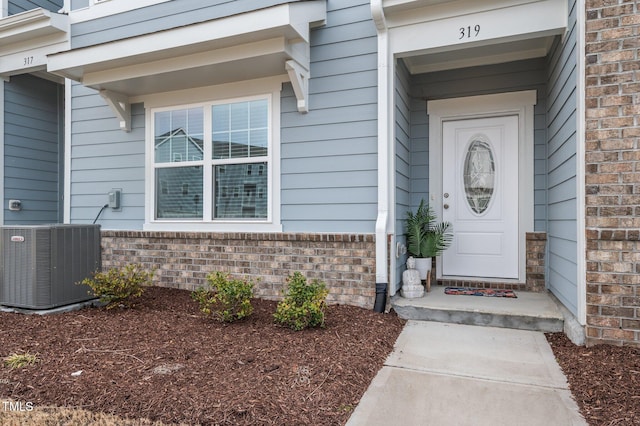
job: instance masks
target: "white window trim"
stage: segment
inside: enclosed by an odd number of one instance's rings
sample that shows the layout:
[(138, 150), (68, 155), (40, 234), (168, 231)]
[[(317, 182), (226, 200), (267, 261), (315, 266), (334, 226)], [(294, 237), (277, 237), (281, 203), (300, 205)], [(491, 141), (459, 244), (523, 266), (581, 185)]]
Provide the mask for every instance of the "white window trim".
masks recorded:
[[(272, 78), (221, 86), (214, 86), (198, 89), (196, 94), (191, 90), (151, 95), (144, 100), (146, 112), (145, 187), (145, 223), (142, 229), (155, 231), (210, 232), (282, 232), (280, 209), (280, 95), (282, 84), (279, 78)], [(183, 219), (155, 219), (155, 208), (154, 125), (154, 113), (163, 110), (199, 107), (210, 108), (215, 104), (239, 102), (267, 98), (269, 103), (269, 120), (270, 130), (267, 160), (268, 164), (268, 211), (266, 220), (249, 219), (233, 220), (211, 219), (212, 199), (211, 183), (205, 185), (203, 199), (210, 207), (204, 207), (203, 215), (204, 219), (187, 220)], [(210, 132), (211, 124), (205, 119), (205, 133)], [(205, 183), (209, 181), (205, 170)]]

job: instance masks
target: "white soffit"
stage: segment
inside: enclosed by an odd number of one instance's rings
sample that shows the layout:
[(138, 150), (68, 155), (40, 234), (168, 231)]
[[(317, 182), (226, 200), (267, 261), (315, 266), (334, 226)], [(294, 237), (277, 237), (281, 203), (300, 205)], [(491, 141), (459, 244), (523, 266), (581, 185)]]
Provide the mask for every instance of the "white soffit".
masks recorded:
[(41, 8), (31, 10), (0, 19), (0, 75), (5, 77), (15, 74), (20, 74), (46, 69), (47, 55), (53, 53), (68, 49), (69, 41), (69, 25), (68, 16), (51, 12)]
[(281, 5), (205, 22), (61, 53), (49, 56), (48, 71), (81, 82), (86, 86), (130, 97), (271, 76), (288, 74), (285, 64), (289, 59), (298, 63), (308, 79), (309, 63), (309, 27), (325, 22), (326, 16), (326, 1), (316, 0)]
[(566, 0), (383, 0), (389, 33), (391, 51), (396, 57), (404, 58), (411, 73), (418, 73), (498, 63), (544, 56), (548, 53), (554, 37), (563, 34), (567, 29), (568, 13)]

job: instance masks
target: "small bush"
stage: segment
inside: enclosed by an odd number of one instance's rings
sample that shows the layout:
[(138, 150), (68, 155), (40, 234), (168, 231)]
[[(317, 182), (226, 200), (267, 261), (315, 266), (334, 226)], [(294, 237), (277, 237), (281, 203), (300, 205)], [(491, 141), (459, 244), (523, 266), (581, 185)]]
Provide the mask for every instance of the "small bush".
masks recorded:
[(23, 368), (23, 367), (35, 364), (38, 361), (37, 356), (29, 353), (17, 354), (18, 353), (7, 356), (3, 359), (4, 365), (12, 369)]
[(309, 284), (304, 276), (299, 272), (295, 272), (287, 278), (287, 287), (284, 300), (279, 302), (274, 316), (276, 322), (297, 331), (310, 327), (324, 327), (325, 309), (326, 305), (325, 300), (328, 294), (325, 283), (315, 279)]
[(250, 300), (253, 296), (253, 282), (236, 279), (232, 279), (227, 275), (219, 272), (207, 275), (208, 288), (201, 287), (192, 293), (192, 298), (199, 303), (201, 312), (208, 316), (212, 316), (217, 320), (225, 322), (231, 322), (245, 318), (251, 315), (253, 311), (253, 307)]
[(86, 278), (80, 283), (88, 286), (92, 289), (95, 296), (99, 297), (101, 302), (107, 303), (107, 310), (117, 306), (126, 307), (130, 307), (134, 305), (132, 299), (141, 296), (144, 290), (143, 286), (151, 283), (154, 273), (143, 270), (141, 265), (135, 264), (131, 264), (119, 269), (113, 268), (105, 272), (95, 272), (93, 278)]

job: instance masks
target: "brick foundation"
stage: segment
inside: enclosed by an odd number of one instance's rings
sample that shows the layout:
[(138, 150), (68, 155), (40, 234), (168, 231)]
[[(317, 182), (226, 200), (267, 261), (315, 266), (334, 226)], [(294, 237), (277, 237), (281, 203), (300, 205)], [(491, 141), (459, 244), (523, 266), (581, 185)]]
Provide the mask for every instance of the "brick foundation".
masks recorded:
[(469, 280), (438, 280), (438, 285), (466, 287), (516, 290), (538, 292), (545, 291), (546, 287), (545, 282), (545, 271), (546, 245), (547, 235), (543, 232), (532, 232), (526, 234), (526, 282), (522, 283), (511, 283), (487, 281)]
[(272, 233), (198, 233), (131, 231), (102, 231), (102, 258), (103, 268), (120, 267), (130, 263), (138, 263), (150, 270), (156, 270), (154, 285), (192, 290), (205, 284), (207, 274), (216, 271), (226, 272), (235, 277), (259, 280), (254, 288), (256, 296), (269, 299), (280, 298), (286, 277), (294, 271), (302, 271), (307, 278), (317, 278), (325, 282), (330, 292), (327, 302), (348, 304), (372, 309), (375, 298), (375, 235)]
[(640, 347), (640, 106), (640, 3), (629, 0), (586, 0), (586, 151), (585, 155), (586, 181), (587, 339), (587, 345), (602, 343)]
[(545, 265), (547, 236), (546, 232), (531, 232), (526, 234), (526, 283), (525, 287), (527, 291), (540, 292), (545, 291), (546, 287), (545, 279), (546, 263)]

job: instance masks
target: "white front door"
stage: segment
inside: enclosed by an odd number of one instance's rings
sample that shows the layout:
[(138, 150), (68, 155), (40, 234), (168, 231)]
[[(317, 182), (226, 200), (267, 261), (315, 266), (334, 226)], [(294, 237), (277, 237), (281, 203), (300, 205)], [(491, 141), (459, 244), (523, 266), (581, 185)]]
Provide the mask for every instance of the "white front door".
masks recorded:
[(442, 219), (451, 223), (454, 235), (452, 246), (442, 254), (442, 275), (452, 277), (515, 279), (519, 278), (519, 169), (519, 118), (517, 114), (496, 117), (443, 121), (442, 126)]

